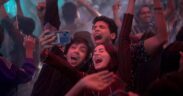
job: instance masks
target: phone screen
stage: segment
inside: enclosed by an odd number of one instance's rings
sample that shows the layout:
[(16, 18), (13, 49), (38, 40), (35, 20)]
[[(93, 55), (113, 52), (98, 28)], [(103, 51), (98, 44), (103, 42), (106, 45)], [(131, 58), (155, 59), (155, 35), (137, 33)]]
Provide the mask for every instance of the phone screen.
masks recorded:
[(70, 32), (66, 31), (61, 31), (63, 32), (56, 32), (57, 38), (57, 42), (56, 40), (57, 43), (62, 45), (63, 46), (64, 46), (70, 43), (71, 39), (71, 35)]

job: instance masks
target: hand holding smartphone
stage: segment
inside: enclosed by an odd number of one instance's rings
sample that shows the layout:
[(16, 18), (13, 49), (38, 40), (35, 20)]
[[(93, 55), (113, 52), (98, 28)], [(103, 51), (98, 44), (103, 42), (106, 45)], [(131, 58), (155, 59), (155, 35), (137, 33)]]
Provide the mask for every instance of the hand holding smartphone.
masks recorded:
[[(71, 39), (71, 34), (67, 31), (60, 31), (58, 32), (54, 32), (56, 36), (56, 40), (51, 43), (51, 45), (60, 45), (64, 46), (70, 43)], [(48, 32), (44, 35), (47, 36), (45, 35), (50, 36), (48, 35), (52, 34), (52, 32)]]
[(51, 45), (59, 45), (64, 46), (70, 43), (71, 39), (71, 35), (70, 32), (66, 31), (57, 31), (51, 24), (47, 23), (46, 25), (45, 23), (44, 30), (47, 31), (45, 35), (46, 36), (47, 34), (47, 36), (53, 33), (55, 33), (56, 37), (56, 40), (51, 43)]

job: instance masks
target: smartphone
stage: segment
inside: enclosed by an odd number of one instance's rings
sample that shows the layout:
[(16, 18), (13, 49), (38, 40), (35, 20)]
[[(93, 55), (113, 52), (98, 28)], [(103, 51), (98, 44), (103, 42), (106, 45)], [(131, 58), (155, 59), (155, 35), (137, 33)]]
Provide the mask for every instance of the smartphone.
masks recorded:
[(71, 41), (71, 36), (70, 32), (66, 31), (59, 31), (61, 32), (56, 32), (57, 40), (56, 39), (56, 44), (60, 44), (60, 45), (64, 46), (70, 43)]

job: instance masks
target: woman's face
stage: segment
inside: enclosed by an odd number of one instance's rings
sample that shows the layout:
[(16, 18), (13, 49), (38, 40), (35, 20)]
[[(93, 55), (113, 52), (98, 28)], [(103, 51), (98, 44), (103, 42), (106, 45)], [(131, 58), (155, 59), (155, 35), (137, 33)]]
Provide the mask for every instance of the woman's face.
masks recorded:
[(94, 66), (96, 70), (99, 70), (107, 67), (111, 58), (107, 51), (106, 50), (104, 46), (105, 45), (98, 45), (95, 49), (94, 51), (92, 61), (93, 59)]
[(66, 56), (67, 59), (70, 64), (74, 67), (78, 66), (80, 64), (85, 60), (87, 52), (87, 46), (86, 45), (82, 43), (78, 43), (77, 45), (77, 43), (73, 43), (69, 48), (67, 53)]

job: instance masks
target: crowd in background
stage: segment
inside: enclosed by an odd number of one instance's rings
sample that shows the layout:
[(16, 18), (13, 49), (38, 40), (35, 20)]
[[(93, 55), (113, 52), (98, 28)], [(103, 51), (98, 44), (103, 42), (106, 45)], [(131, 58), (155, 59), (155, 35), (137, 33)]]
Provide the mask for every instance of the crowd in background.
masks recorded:
[(183, 94), (183, 37), (183, 0), (15, 0), (16, 9), (10, 9), (12, 10), (16, 10), (16, 16), (9, 13), (5, 6), (10, 0), (1, 0), (0, 3), (0, 96), (166, 96), (182, 96)]

